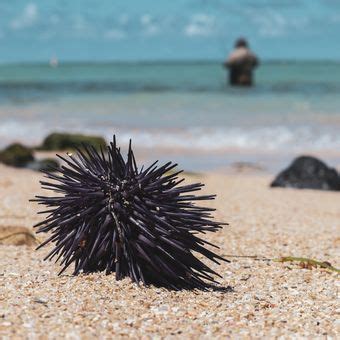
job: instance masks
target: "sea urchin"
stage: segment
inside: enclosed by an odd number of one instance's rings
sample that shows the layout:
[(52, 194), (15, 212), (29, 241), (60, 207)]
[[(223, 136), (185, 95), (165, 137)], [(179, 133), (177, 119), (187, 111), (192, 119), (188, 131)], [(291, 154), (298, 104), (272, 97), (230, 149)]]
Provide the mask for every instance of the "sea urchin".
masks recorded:
[(215, 195), (194, 196), (192, 193), (201, 189), (202, 183), (179, 186), (184, 179), (178, 179), (179, 171), (174, 173), (173, 169), (178, 165), (169, 162), (159, 167), (154, 163), (146, 169), (138, 170), (130, 142), (126, 161), (122, 156), (114, 136), (106, 151), (97, 152), (94, 147), (84, 145), (84, 149), (77, 149), (77, 156), (69, 155), (69, 159), (59, 156), (66, 164), (62, 166), (59, 173), (45, 172), (46, 177), (53, 181), (41, 181), (42, 188), (59, 193), (55, 197), (36, 196), (35, 201), (49, 208), (39, 213), (49, 213), (45, 220), (35, 225), (40, 233), (50, 232), (50, 236), (38, 248), (53, 241), (55, 247), (44, 259), (51, 259), (57, 256), (56, 262), (60, 259), (63, 266), (60, 274), (74, 262), (74, 274), (99, 271), (114, 272), (117, 280), (128, 276), (135, 282), (141, 282), (145, 285), (151, 284), (176, 289), (206, 288), (209, 282), (215, 282), (213, 275), (220, 276), (195, 256), (193, 252), (198, 253), (219, 264), (217, 260), (225, 260), (220, 256), (205, 248), (206, 244), (213, 245), (197, 236), (197, 233), (214, 232), (221, 228), (223, 224), (211, 220), (211, 212), (215, 209), (197, 206), (193, 202), (214, 199)]

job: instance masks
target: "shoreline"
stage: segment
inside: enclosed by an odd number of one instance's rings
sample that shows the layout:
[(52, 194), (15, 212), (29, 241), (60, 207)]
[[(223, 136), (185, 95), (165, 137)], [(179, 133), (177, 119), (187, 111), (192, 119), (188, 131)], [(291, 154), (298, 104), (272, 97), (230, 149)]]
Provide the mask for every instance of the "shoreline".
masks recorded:
[[(170, 161), (178, 164), (177, 168), (186, 172), (201, 174), (215, 172), (221, 174), (236, 174), (242, 172), (259, 175), (275, 177), (280, 172), (291, 164), (295, 158), (304, 155), (316, 157), (324, 162), (331, 167), (340, 170), (340, 152), (306, 152), (302, 153), (296, 152), (279, 153), (275, 152), (266, 153), (241, 151), (234, 149), (215, 152), (206, 152), (195, 150), (183, 150), (176, 148), (144, 148), (134, 144), (135, 156), (140, 160), (140, 164), (149, 164), (158, 159), (160, 164)], [(51, 151), (45, 152), (39, 151), (35, 153), (37, 159), (50, 158), (55, 158), (57, 154), (62, 155), (66, 155), (66, 151)], [(126, 150), (126, 145), (123, 143), (123, 150)]]

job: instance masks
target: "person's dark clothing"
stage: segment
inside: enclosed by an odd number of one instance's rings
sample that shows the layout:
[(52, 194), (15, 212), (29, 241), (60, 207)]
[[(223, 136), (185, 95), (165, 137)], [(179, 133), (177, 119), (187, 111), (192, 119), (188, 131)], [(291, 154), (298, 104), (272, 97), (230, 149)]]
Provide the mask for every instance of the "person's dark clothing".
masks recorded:
[(254, 54), (246, 47), (242, 46), (235, 49), (230, 55), (224, 64), (229, 70), (229, 83), (232, 85), (247, 86), (251, 86), (253, 83), (253, 70), (258, 64), (258, 60), (255, 54)]

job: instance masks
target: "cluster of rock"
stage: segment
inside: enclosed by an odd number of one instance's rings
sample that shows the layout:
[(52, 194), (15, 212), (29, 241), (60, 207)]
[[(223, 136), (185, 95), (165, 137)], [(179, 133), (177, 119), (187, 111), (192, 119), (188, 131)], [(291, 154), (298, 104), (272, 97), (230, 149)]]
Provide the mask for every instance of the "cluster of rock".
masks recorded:
[(60, 133), (52, 133), (44, 139), (41, 145), (32, 148), (19, 143), (15, 143), (8, 146), (4, 149), (0, 151), (0, 162), (9, 166), (21, 168), (27, 168), (39, 171), (50, 169), (58, 169), (59, 165), (58, 161), (53, 158), (36, 159), (35, 155), (35, 151), (51, 151), (72, 150), (76, 148), (76, 147), (81, 148), (83, 144), (88, 144), (93, 145), (96, 149), (100, 149), (100, 147), (105, 147), (106, 143), (104, 138), (96, 136), (91, 136), (78, 134)]

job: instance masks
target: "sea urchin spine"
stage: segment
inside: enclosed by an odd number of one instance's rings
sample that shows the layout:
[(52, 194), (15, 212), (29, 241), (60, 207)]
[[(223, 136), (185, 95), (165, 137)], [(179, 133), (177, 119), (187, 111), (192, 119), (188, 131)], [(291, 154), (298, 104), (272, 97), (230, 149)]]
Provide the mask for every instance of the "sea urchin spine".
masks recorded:
[(214, 246), (196, 235), (200, 233), (214, 232), (222, 227), (222, 223), (212, 221), (210, 213), (216, 209), (197, 206), (194, 202), (214, 199), (215, 195), (194, 196), (193, 192), (200, 190), (203, 184), (178, 185), (185, 179), (177, 179), (180, 172), (171, 172), (177, 165), (169, 162), (159, 167), (154, 163), (146, 169), (138, 170), (130, 142), (126, 161), (122, 156), (114, 137), (106, 151), (97, 152), (94, 147), (84, 145), (84, 149), (77, 149), (77, 155), (66, 158), (59, 156), (66, 164), (60, 168), (60, 173), (45, 172), (46, 177), (51, 181), (41, 181), (42, 188), (59, 193), (55, 197), (37, 196), (35, 201), (48, 207), (43, 213), (49, 213), (45, 220), (35, 225), (38, 229), (38, 233), (50, 233), (49, 237), (38, 248), (52, 242), (55, 246), (44, 260), (56, 257), (56, 262), (61, 259), (62, 272), (74, 262), (74, 274), (99, 271), (114, 272), (117, 280), (128, 276), (135, 282), (141, 282), (145, 285), (152, 284), (176, 289), (187, 288), (198, 288), (205, 289), (209, 283), (215, 282), (213, 276), (218, 274), (192, 254), (196, 252), (219, 264), (218, 260), (226, 260), (204, 247), (208, 244)]

